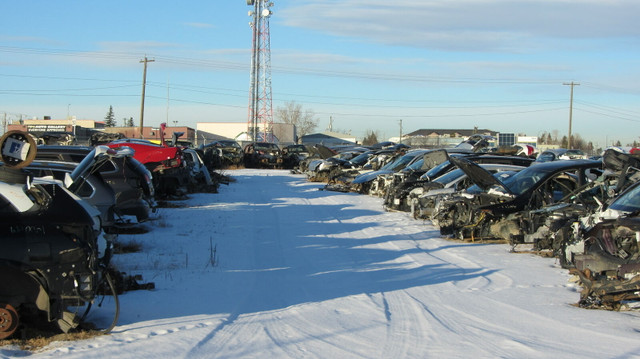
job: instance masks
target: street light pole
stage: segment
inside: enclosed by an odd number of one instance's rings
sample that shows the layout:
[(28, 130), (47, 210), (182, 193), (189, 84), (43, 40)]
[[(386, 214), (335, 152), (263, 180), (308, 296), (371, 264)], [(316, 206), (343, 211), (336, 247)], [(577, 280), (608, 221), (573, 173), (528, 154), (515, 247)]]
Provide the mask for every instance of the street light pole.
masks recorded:
[(572, 126), (572, 118), (573, 98), (573, 94), (574, 86), (577, 86), (581, 84), (577, 83), (574, 83), (573, 81), (569, 83), (563, 83), (563, 85), (569, 85), (570, 87), (570, 98), (569, 119), (568, 140), (568, 146), (567, 144), (568, 149), (571, 149), (572, 145), (571, 146)]

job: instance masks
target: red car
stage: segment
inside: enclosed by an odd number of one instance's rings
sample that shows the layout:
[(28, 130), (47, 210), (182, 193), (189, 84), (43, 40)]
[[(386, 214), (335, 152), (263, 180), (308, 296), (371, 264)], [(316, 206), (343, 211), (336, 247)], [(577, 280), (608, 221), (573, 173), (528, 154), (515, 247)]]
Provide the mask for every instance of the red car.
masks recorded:
[(180, 188), (187, 185), (190, 180), (190, 175), (188, 170), (185, 165), (181, 148), (177, 147), (171, 147), (155, 144), (145, 140), (137, 139), (121, 139), (106, 144), (109, 148), (128, 147), (134, 149), (135, 153), (133, 157), (144, 165), (153, 175), (154, 186), (157, 195), (162, 196), (180, 194), (181, 190)]

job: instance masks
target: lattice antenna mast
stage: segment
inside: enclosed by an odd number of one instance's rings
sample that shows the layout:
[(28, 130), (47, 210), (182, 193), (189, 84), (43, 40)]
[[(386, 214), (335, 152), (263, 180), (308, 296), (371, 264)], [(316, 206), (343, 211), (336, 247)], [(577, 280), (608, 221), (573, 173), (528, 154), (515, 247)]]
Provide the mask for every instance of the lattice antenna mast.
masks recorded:
[(265, 0), (247, 0), (247, 5), (253, 6), (253, 10), (249, 11), (249, 14), (252, 18), (250, 25), (252, 29), (252, 46), (249, 101), (248, 116), (248, 133), (254, 142), (258, 140), (259, 125), (262, 124), (262, 141), (272, 141), (273, 114), (272, 103), (271, 80), (271, 61), (270, 42), (269, 19), (272, 14), (271, 8), (274, 4)]

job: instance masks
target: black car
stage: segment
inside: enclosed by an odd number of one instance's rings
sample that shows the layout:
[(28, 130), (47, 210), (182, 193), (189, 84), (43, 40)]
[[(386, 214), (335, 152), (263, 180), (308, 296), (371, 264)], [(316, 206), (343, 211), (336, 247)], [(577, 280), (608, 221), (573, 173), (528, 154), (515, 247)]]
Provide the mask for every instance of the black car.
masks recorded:
[(283, 159), (282, 164), (283, 168), (288, 169), (292, 169), (298, 166), (301, 161), (303, 161), (310, 156), (310, 150), (305, 145), (299, 144), (285, 146), (282, 150), (282, 157)]
[(245, 145), (244, 149), (244, 155), (243, 159), (245, 167), (250, 168), (277, 168), (282, 166), (282, 154), (280, 149), (277, 144), (264, 142), (256, 142)]
[[(116, 214), (120, 216), (133, 216), (140, 222), (147, 220), (156, 206), (154, 189), (151, 172), (140, 162), (134, 158), (132, 154), (125, 155), (122, 151), (120, 156), (108, 156), (103, 159), (98, 169), (102, 178), (113, 188), (116, 198)], [(95, 148), (79, 146), (39, 146), (36, 155), (36, 161), (61, 162), (80, 164), (85, 158)]]
[(431, 181), (456, 168), (455, 164), (449, 160), (452, 157), (464, 157), (476, 163), (483, 164), (496, 164), (513, 165), (527, 167), (533, 162), (533, 159), (520, 156), (499, 155), (493, 154), (481, 154), (470, 152), (461, 152), (455, 149), (449, 150), (437, 150), (426, 153), (423, 157), (422, 162), (416, 162), (414, 168), (409, 167), (404, 171), (396, 173), (394, 183), (385, 194), (385, 200), (384, 204), (387, 209), (406, 211), (410, 211), (410, 203), (409, 194), (417, 188), (428, 187)]
[(587, 183), (602, 167), (602, 162), (591, 160), (572, 160), (547, 162), (528, 167), (502, 182), (468, 159), (452, 157), (451, 161), (471, 178), (475, 185), (463, 193), (443, 199), (437, 204), (431, 219), (434, 224), (440, 227), (441, 234), (454, 236), (460, 238), (497, 238), (512, 239), (523, 235), (523, 228), (518, 221), (511, 221), (507, 216), (511, 214), (539, 209), (566, 199), (573, 193)]
[(237, 166), (243, 163), (243, 149), (235, 140), (218, 140), (213, 142), (199, 146), (198, 150), (201, 152), (202, 158), (206, 166), (211, 169), (225, 168), (231, 166)]
[[(0, 339), (11, 337), (20, 327), (37, 326), (44, 323), (51, 324), (65, 332), (77, 327), (83, 318), (79, 313), (84, 305), (86, 314), (101, 288), (109, 288), (113, 296), (118, 297), (107, 269), (110, 260), (111, 244), (103, 231), (99, 211), (73, 192), (81, 188), (85, 178), (91, 171), (91, 166), (99, 161), (99, 157), (91, 155), (91, 164), (81, 163), (71, 173), (65, 175), (64, 182), (51, 177), (35, 177), (26, 167), (33, 164), (31, 157), (17, 165), (5, 160), (0, 170), (0, 245), (3, 249), (0, 254)], [(116, 313), (108, 331), (116, 325), (119, 309), (116, 303)], [(0, 143), (4, 145), (4, 138)]]

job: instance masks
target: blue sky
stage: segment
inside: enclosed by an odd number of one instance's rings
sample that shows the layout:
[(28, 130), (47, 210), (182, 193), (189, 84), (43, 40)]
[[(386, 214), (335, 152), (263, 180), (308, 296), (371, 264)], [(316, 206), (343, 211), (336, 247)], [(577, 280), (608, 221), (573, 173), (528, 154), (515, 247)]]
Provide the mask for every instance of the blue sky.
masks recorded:
[[(324, 130), (332, 117), (334, 128), (361, 137), (372, 129), (384, 137), (398, 136), (402, 119), (403, 134), (423, 128), (481, 128), (537, 135), (545, 131), (566, 135), (569, 121), (570, 86), (562, 84), (575, 81), (572, 131), (600, 146), (617, 139), (627, 144), (640, 138), (640, 28), (637, 24), (640, 8), (638, 0), (396, 0), (310, 0), (306, 1), (274, 0), (273, 15), (270, 19), (273, 109), (291, 100), (316, 113), (319, 131)], [(0, 114), (10, 119), (50, 116), (102, 120), (112, 105), (117, 120), (132, 117), (139, 121), (143, 57), (155, 60), (148, 66), (144, 125), (172, 124), (194, 126), (198, 121), (246, 122), (247, 116), (251, 38), (246, 0), (190, 1), (70, 1), (28, 0), (3, 3), (3, 29), (0, 35)]]

